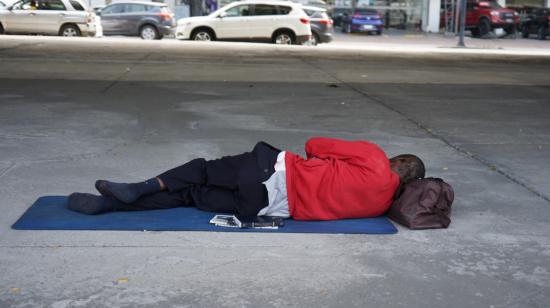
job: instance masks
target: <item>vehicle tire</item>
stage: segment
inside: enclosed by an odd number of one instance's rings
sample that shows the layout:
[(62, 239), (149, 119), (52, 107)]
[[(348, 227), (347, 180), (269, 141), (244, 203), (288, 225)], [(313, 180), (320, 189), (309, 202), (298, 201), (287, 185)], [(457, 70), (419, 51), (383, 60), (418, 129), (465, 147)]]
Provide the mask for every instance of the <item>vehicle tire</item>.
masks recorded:
[(312, 36), (310, 41), (312, 46), (316, 46), (320, 43), (320, 39), (319, 35), (315, 32), (314, 33), (313, 31)]
[(480, 33), (478, 28), (474, 28), (470, 29), (470, 31), (472, 36), (477, 38), (480, 37)]
[(0, 25), (0, 35), (4, 34), (4, 29), (1, 23)]
[(382, 35), (382, 30), (378, 30), (380, 31), (375, 31), (375, 35), (379, 35), (378, 36)]
[(517, 31), (516, 26), (513, 26), (507, 29), (505, 29), (505, 33), (509, 36), (511, 37), (509, 38), (515, 38), (513, 39), (517, 38)]
[(548, 28), (547, 28), (540, 26), (538, 29), (537, 34), (537, 38), (540, 40), (545, 40), (547, 35), (548, 35)]
[(292, 32), (288, 31), (277, 31), (273, 37), (273, 42), (274, 44), (283, 45), (292, 45), (296, 43), (296, 39), (294, 34)]
[(205, 28), (200, 29), (194, 30), (191, 36), (191, 39), (197, 41), (214, 41), (215, 39), (215, 35), (212, 30)]
[(145, 40), (155, 40), (160, 39), (160, 35), (157, 29), (152, 25), (147, 24), (145, 25), (144, 25), (140, 28), (139, 33), (140, 37)]
[(488, 35), (491, 31), (491, 25), (489, 20), (484, 18), (485, 19), (481, 19), (478, 26), (479, 32), (480, 37), (484, 37)]
[(78, 26), (71, 24), (67, 24), (62, 26), (59, 32), (59, 36), (68, 37), (72, 37), (81, 36), (81, 32)]

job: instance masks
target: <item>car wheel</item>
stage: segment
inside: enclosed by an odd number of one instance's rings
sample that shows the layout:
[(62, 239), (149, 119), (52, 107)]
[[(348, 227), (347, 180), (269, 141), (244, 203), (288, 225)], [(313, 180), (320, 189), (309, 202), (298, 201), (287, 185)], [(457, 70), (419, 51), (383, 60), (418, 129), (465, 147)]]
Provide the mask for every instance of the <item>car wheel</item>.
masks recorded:
[(379, 36), (382, 34), (382, 30), (378, 30), (380, 31), (375, 31), (375, 34)]
[(478, 37), (480, 36), (479, 30), (478, 28), (474, 28), (470, 30), (472, 36), (477, 38)]
[(523, 25), (522, 28), (521, 33), (522, 31), (522, 37), (524, 38), (528, 38), (529, 36), (529, 26), (527, 25)]
[(478, 27), (480, 37), (484, 37), (488, 35), (491, 31), (491, 26), (489, 20), (485, 19), (480, 20)]
[(67, 37), (72, 37), (81, 36), (81, 32), (79, 28), (75, 25), (67, 24), (69, 25), (65, 25), (60, 29), (59, 34), (60, 36)]
[(215, 39), (215, 37), (212, 31), (207, 29), (199, 29), (192, 34), (192, 40), (199, 41), (214, 41)]
[(314, 32), (313, 31), (312, 36), (310, 42), (312, 46), (316, 46), (317, 45), (320, 43), (320, 39), (318, 34)]
[(548, 29), (544, 27), (540, 26), (538, 29), (537, 34), (537, 38), (540, 40), (545, 40), (547, 35), (548, 35)]
[(150, 25), (145, 25), (141, 27), (140, 32), (140, 37), (145, 40), (155, 40), (160, 38), (160, 36), (157, 29), (154, 26)]
[(277, 33), (274, 37), (273, 41), (275, 44), (282, 45), (290, 45), (295, 44), (295, 38), (293, 34), (289, 32), (285, 31), (284, 31)]

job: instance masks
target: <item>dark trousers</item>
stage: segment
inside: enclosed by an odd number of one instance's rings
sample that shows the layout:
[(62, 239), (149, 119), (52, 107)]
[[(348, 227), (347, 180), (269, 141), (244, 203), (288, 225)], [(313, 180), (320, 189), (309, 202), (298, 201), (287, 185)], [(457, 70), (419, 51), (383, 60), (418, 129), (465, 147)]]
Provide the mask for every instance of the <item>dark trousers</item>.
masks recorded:
[(132, 204), (125, 204), (116, 209), (121, 211), (163, 209), (184, 206), (193, 206), (206, 211), (237, 214), (242, 215), (255, 215), (264, 207), (268, 205), (267, 190), (263, 184), (274, 172), (274, 165), (280, 150), (264, 142), (259, 142), (252, 151), (237, 155), (224, 157), (213, 160), (207, 160), (200, 158), (192, 160), (180, 166), (167, 171), (157, 176), (163, 181), (168, 190), (142, 197)]

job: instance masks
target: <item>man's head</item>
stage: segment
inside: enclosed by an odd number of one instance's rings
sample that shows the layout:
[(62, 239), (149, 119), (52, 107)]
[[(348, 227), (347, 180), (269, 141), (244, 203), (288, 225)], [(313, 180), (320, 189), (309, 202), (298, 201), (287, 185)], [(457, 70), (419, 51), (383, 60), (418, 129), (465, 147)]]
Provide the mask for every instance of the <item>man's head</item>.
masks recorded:
[(393, 171), (399, 175), (401, 183), (405, 184), (415, 179), (424, 178), (425, 174), (425, 169), (424, 164), (421, 159), (416, 156), (412, 154), (401, 154), (390, 159), (390, 167)]

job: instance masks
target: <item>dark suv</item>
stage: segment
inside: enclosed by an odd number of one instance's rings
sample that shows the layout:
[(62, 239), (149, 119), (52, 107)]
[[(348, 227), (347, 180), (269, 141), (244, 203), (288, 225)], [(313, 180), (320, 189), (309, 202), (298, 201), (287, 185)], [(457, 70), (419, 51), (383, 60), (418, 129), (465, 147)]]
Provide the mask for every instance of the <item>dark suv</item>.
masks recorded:
[(304, 6), (302, 8), (307, 15), (309, 16), (312, 35), (310, 42), (314, 46), (320, 43), (330, 43), (333, 39), (333, 21), (328, 15), (326, 9), (316, 7)]
[(113, 4), (106, 6), (96, 13), (100, 17), (104, 35), (116, 35), (139, 36), (143, 39), (151, 40), (154, 39), (161, 39), (163, 36), (175, 33), (176, 22), (172, 13), (166, 4), (151, 2), (118, 2)]
[(536, 34), (538, 39), (543, 40), (549, 35), (550, 21), (550, 9), (546, 8), (538, 8), (532, 10), (526, 17), (521, 28), (523, 38), (528, 38), (530, 34)]

